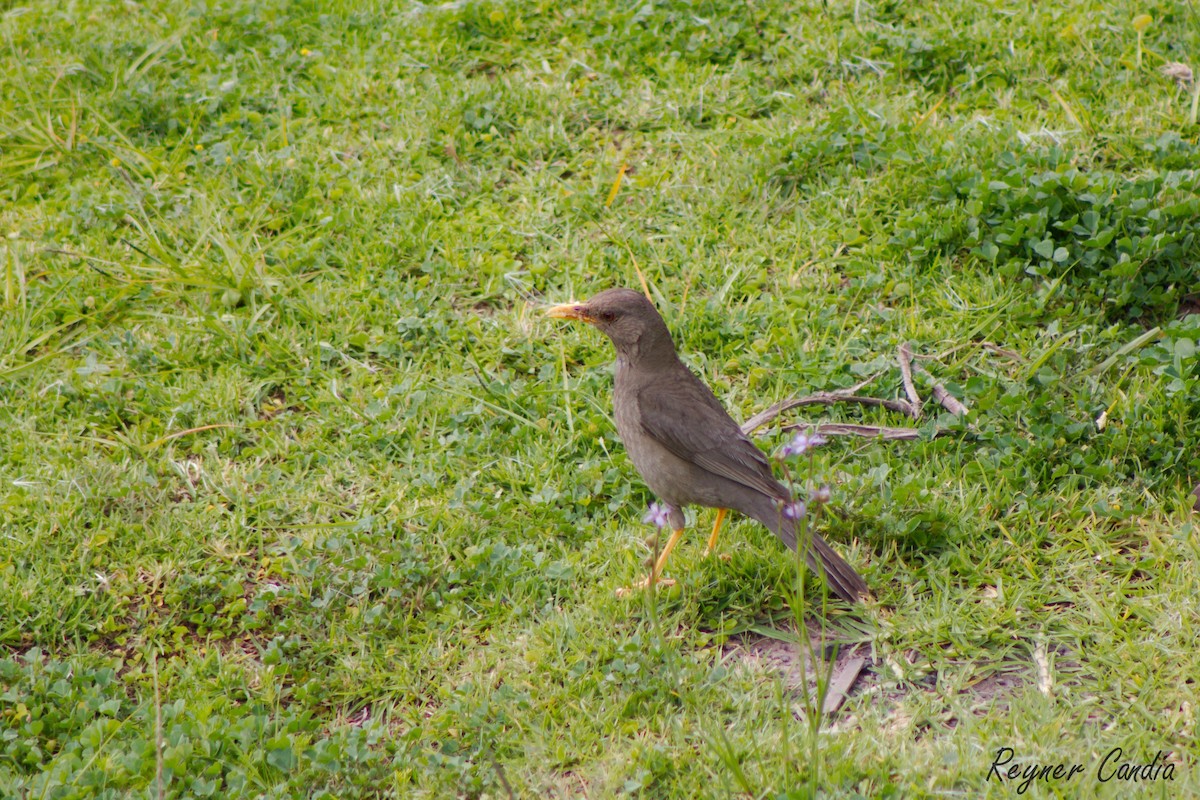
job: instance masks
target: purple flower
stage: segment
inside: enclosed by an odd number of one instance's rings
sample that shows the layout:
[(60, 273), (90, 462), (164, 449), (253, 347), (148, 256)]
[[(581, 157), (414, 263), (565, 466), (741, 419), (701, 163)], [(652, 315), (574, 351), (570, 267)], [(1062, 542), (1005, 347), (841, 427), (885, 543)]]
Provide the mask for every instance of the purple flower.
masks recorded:
[(647, 524), (651, 524), (660, 530), (664, 528), (669, 524), (669, 520), (671, 509), (667, 505), (654, 502), (649, 507), (648, 511), (644, 516), (642, 521)]
[(784, 445), (781, 451), (783, 458), (802, 455), (808, 448), (809, 444), (808, 435), (802, 432), (798, 432), (791, 441)]
[(818, 447), (827, 443), (827, 438), (819, 433), (808, 433), (800, 431), (796, 433), (792, 440), (784, 445), (781, 452), (784, 457), (800, 456), (812, 448)]
[(810, 497), (811, 501), (822, 505), (830, 502), (832, 495), (831, 488), (827, 485), (822, 485), (821, 487), (814, 489), (810, 492)]
[(807, 512), (807, 508), (805, 503), (801, 501), (794, 501), (789, 503), (785, 503), (782, 507), (782, 513), (785, 518), (793, 520), (797, 520), (803, 518)]

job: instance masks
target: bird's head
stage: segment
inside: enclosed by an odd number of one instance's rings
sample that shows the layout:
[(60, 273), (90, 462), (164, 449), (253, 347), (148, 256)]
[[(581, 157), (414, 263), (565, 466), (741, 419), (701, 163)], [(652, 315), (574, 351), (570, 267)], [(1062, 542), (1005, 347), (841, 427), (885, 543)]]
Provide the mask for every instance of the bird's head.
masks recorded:
[(674, 346), (665, 323), (651, 302), (643, 295), (630, 289), (616, 288), (604, 291), (586, 301), (561, 304), (547, 310), (547, 316), (581, 321), (591, 324), (609, 337), (620, 355), (631, 358), (669, 355), (674, 358)]

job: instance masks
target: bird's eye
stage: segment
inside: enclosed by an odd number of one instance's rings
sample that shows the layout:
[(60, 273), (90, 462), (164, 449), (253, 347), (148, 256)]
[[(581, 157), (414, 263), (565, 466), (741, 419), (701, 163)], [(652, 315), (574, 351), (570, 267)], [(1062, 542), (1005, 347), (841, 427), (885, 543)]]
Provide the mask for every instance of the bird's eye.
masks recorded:
[(599, 319), (605, 322), (610, 322), (614, 320), (616, 316), (614, 312), (605, 310), (606, 311), (601, 311), (596, 315)]

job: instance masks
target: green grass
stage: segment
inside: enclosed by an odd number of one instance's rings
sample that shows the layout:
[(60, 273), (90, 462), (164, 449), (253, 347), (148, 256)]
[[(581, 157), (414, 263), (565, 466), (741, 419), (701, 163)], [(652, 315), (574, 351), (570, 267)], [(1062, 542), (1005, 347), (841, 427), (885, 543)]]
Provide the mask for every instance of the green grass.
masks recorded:
[[(1200, 477), (1200, 315), (1200, 157), (1191, 91), (1157, 70), (1200, 54), (1200, 11), (1194, 3), (733, 3), (461, 3), (408, 7), (303, 3), (33, 2), (0, 11), (0, 797), (809, 797), (1013, 796), (1016, 785), (984, 780), (998, 748), (1013, 747), (1018, 763), (1084, 763), (1074, 783), (1037, 783), (1025, 796), (1183, 796), (1200, 790), (1194, 755), (1200, 542), (1189, 493)], [(823, 527), (877, 592), (879, 604), (829, 621), (869, 647), (871, 668), (818, 734), (786, 676), (734, 646), (795, 629), (793, 561), (765, 529), (737, 520), (722, 540), (729, 561), (700, 559), (708, 511), (667, 568), (680, 584), (652, 606), (613, 595), (644, 572), (647, 494), (609, 422), (610, 346), (594, 331), (549, 324), (541, 305), (636, 281), (636, 257), (686, 359), (743, 420), (776, 400), (876, 379), (864, 393), (901, 396), (896, 347), (910, 341), (925, 368), (971, 408), (970, 428), (908, 444), (836, 440), (816, 460), (844, 514)], [(1116, 746), (1138, 763), (1169, 750), (1175, 781), (1099, 783), (1094, 768)], [(839, 405), (787, 417), (903, 425), (892, 413)], [(623, 163), (631, 167), (610, 208), (605, 201)], [(952, 424), (930, 403), (924, 427)]]

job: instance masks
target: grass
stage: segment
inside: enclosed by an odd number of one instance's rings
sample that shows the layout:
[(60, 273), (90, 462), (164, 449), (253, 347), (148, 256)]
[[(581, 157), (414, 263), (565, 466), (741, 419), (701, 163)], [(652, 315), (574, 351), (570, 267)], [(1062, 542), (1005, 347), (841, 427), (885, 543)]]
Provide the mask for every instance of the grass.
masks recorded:
[[(0, 538), (0, 795), (20, 797), (711, 797), (1012, 796), (1017, 785), (986, 779), (1000, 747), (1021, 763), (1084, 763), (1082, 778), (1034, 783), (1027, 796), (1185, 795), (1200, 789), (1194, 754), (1200, 545), (1189, 492), (1200, 477), (1200, 343), (1197, 145), (1192, 93), (1157, 70), (1200, 53), (1200, 14), (1193, 3), (932, 4), (800, 3), (455, 3), (439, 5), (34, 2), (0, 12)], [(792, 635), (794, 567), (763, 528), (738, 520), (722, 540), (729, 561), (700, 558), (708, 511), (667, 568), (680, 584), (650, 606), (613, 595), (644, 572), (647, 495), (609, 422), (610, 348), (592, 331), (548, 324), (540, 305), (635, 281), (636, 257), (686, 359), (743, 420), (778, 399), (875, 380), (864, 392), (899, 397), (896, 346), (910, 341), (926, 369), (971, 408), (971, 429), (912, 443), (835, 442), (816, 459), (845, 515), (823, 526), (878, 593), (878, 606), (829, 618), (869, 647), (872, 667), (818, 734), (785, 676), (735, 645)], [(1138, 764), (1168, 752), (1175, 780), (1099, 782), (1094, 769), (1114, 747)], [(903, 425), (887, 412), (841, 406), (788, 416)], [(954, 422), (928, 409), (926, 428)]]

